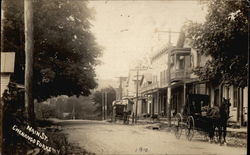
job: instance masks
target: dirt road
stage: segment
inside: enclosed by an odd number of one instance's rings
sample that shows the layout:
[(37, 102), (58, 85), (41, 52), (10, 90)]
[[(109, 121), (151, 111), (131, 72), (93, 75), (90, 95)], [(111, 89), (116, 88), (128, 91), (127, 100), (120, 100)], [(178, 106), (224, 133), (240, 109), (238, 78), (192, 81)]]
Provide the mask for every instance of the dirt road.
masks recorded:
[(176, 139), (173, 133), (164, 131), (153, 130), (147, 129), (145, 125), (137, 125), (131, 126), (119, 124), (112, 124), (107, 122), (97, 121), (84, 121), (66, 121), (59, 123), (62, 125), (64, 132), (68, 134), (69, 141), (75, 143), (79, 143), (79, 146), (86, 149), (87, 151), (99, 154), (159, 154), (170, 155), (174, 154), (193, 155), (197, 154), (208, 155), (246, 155), (246, 148), (240, 148), (225, 146), (220, 146), (217, 144), (212, 144), (202, 141), (202, 136), (196, 136), (193, 141), (187, 141), (184, 137), (180, 139)]

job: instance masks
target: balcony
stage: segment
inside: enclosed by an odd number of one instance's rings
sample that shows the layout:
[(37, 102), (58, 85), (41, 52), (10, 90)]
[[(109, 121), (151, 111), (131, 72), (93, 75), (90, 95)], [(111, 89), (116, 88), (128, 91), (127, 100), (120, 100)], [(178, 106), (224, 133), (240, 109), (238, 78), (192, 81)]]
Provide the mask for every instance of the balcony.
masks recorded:
[(191, 69), (187, 69), (187, 70), (182, 69), (180, 70), (172, 70), (170, 74), (170, 81), (173, 82), (181, 81), (185, 81), (191, 78), (190, 77), (190, 76), (192, 72)]
[(159, 82), (155, 83), (153, 83), (148, 85), (142, 86), (139, 88), (139, 92), (142, 93), (144, 93), (152, 91), (155, 89), (158, 89), (159, 87)]
[(186, 80), (190, 79), (191, 73), (192, 73), (191, 66), (191, 53), (189, 48), (184, 48), (182, 49), (175, 49), (171, 51), (170, 62), (170, 82), (186, 81)]

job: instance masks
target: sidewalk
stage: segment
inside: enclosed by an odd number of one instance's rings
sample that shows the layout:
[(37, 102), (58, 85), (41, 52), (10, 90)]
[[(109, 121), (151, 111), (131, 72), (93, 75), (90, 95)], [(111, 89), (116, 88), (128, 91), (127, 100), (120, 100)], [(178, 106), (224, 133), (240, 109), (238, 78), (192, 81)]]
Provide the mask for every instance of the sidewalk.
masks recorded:
[[(137, 124), (151, 124), (153, 125), (149, 125), (154, 129), (156, 129), (156, 128), (160, 129), (164, 129), (168, 128), (168, 123), (167, 118), (162, 118), (159, 120), (154, 120), (149, 118), (147, 119), (143, 119), (137, 120)], [(238, 138), (247, 139), (247, 127), (236, 128), (228, 127), (227, 127), (227, 136), (232, 137)], [(171, 125), (174, 125), (174, 121), (171, 121)]]
[(227, 130), (227, 132), (228, 136), (233, 137), (242, 138), (243, 139), (247, 139), (247, 127), (235, 128), (228, 127)]

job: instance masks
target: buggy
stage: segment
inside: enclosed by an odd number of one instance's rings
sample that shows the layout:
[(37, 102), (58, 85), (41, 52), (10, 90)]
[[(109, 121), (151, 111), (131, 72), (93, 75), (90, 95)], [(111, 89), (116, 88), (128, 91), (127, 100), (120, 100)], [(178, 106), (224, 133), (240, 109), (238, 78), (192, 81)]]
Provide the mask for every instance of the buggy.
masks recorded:
[(182, 113), (177, 113), (175, 116), (175, 122), (174, 126), (175, 130), (175, 135), (178, 140), (181, 136), (183, 131), (185, 131), (186, 138), (190, 141), (191, 141), (194, 135), (195, 130), (198, 131), (202, 131), (208, 133), (210, 132), (213, 127), (213, 120), (212, 118), (207, 116), (207, 112), (209, 108), (209, 97), (208, 95), (194, 94), (188, 94), (187, 99)]
[(125, 124), (129, 124), (129, 118), (132, 112), (133, 102), (129, 99), (123, 99), (121, 100), (117, 100), (113, 101), (112, 106), (111, 120), (112, 122), (116, 122), (118, 120), (123, 120), (124, 125)]

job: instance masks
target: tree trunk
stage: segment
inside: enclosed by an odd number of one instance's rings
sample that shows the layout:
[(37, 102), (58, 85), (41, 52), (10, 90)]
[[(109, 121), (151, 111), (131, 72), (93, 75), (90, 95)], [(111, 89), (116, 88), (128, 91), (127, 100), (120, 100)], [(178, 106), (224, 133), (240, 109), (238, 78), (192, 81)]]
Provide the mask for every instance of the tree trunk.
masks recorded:
[(24, 0), (24, 14), (25, 34), (25, 111), (29, 121), (31, 121), (31, 123), (33, 123), (35, 119), (34, 107), (33, 94), (33, 49), (34, 45), (33, 38), (33, 13), (32, 0)]

